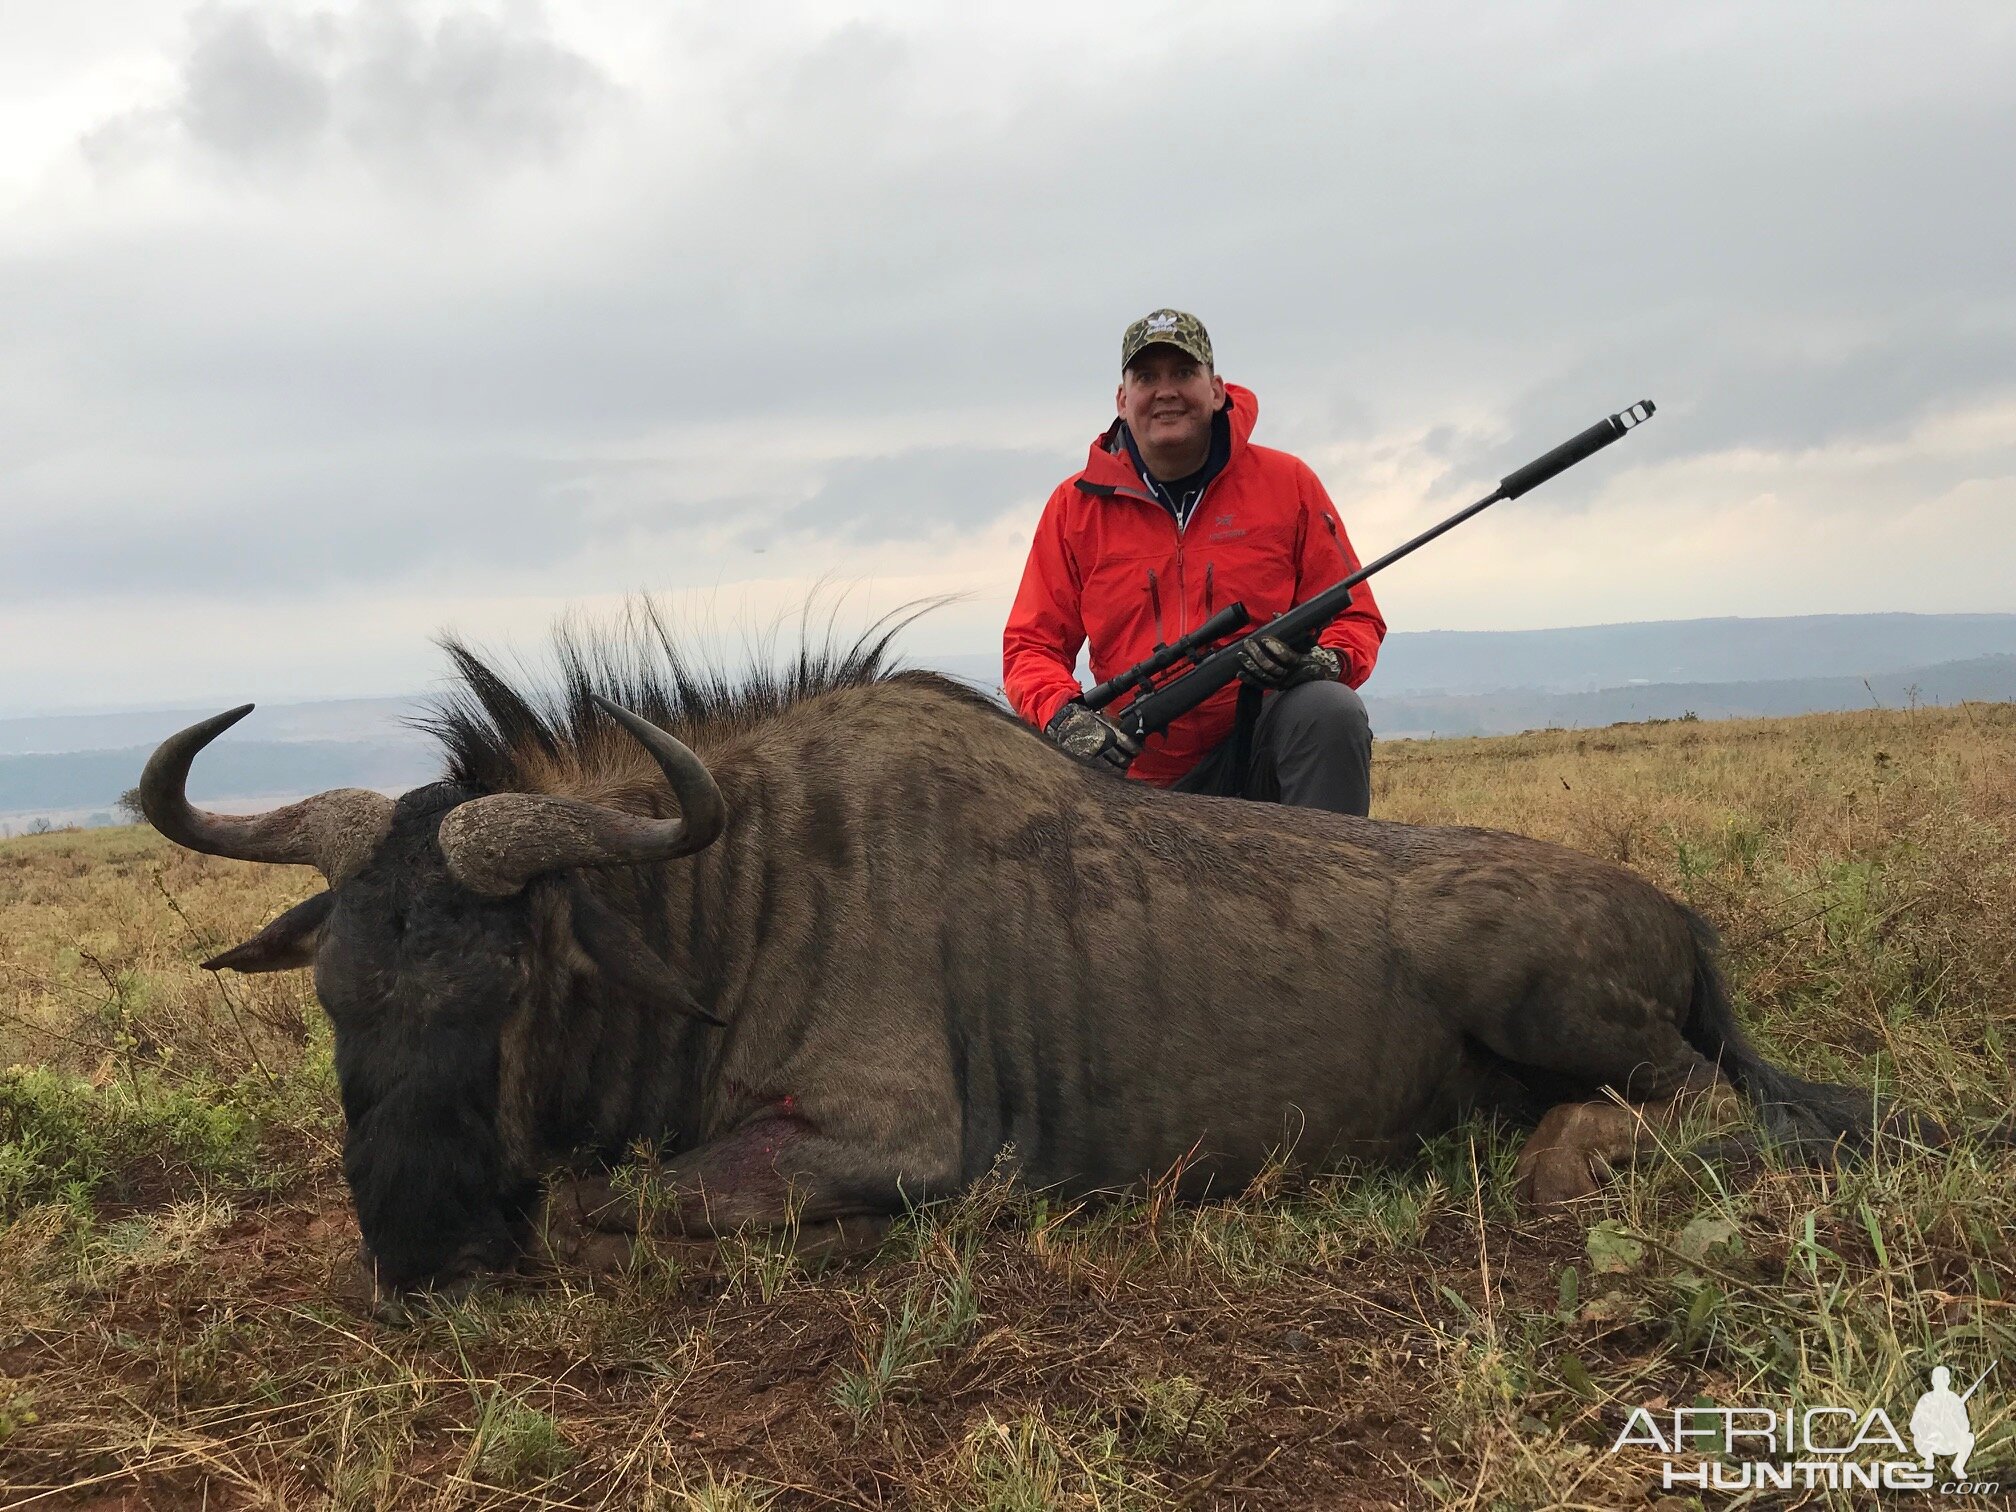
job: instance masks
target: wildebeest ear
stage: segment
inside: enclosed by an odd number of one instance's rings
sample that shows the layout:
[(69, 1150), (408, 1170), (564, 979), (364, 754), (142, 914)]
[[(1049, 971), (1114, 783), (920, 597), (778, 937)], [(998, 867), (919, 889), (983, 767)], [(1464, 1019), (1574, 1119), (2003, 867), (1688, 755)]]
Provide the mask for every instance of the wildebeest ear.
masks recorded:
[(622, 987), (651, 1001), (656, 1001), (716, 1027), (727, 1027), (724, 1021), (705, 1010), (631, 922), (597, 897), (591, 889), (578, 882), (570, 889), (574, 936), (589, 958)]
[(333, 906), (334, 890), (327, 890), (286, 911), (249, 940), (201, 964), (204, 969), (215, 971), (228, 969), (247, 974), (299, 969), (312, 965), (321, 930)]

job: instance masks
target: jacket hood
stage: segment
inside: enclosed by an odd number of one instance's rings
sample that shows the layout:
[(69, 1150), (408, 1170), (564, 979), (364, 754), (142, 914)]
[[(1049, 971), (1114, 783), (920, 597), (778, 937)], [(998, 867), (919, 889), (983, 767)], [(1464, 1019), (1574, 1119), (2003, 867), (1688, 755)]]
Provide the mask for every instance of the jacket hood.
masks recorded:
[[(1108, 493), (1121, 489), (1140, 494), (1142, 481), (1132, 463), (1123, 434), (1125, 421), (1117, 417), (1093, 442), (1079, 486), (1092, 493)], [(1236, 465), (1247, 446), (1257, 420), (1257, 398), (1249, 389), (1227, 382), (1225, 405), (1216, 413), (1227, 415), (1231, 447), (1226, 468)]]

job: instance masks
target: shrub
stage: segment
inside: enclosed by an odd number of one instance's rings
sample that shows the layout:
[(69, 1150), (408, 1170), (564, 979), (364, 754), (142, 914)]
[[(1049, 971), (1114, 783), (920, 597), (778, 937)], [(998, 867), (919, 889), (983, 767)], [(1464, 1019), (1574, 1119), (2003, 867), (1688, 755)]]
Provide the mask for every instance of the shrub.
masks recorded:
[(169, 1089), (114, 1083), (101, 1087), (45, 1068), (14, 1067), (0, 1072), (0, 1220), (10, 1220), (29, 1207), (54, 1201), (79, 1206), (98, 1201), (133, 1202), (149, 1200), (192, 1179), (250, 1183), (257, 1174), (259, 1121), (228, 1094), (197, 1086)]

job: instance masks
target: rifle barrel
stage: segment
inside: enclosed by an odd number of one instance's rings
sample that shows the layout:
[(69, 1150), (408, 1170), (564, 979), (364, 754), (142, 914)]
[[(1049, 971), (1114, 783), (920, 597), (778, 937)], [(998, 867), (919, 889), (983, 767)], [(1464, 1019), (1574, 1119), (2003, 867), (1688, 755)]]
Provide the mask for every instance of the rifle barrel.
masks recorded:
[[(1656, 412), (1653, 402), (1646, 399), (1606, 418), (1504, 478), (1493, 492), (1249, 633), (1275, 635), (1301, 650), (1351, 604), (1351, 589), (1497, 502), (1523, 494), (1622, 437)], [(1124, 732), (1139, 739), (1159, 732), (1237, 678), (1235, 639), (1202, 657), (1192, 671), (1137, 695), (1116, 720)], [(1094, 690), (1104, 704), (1177, 659), (1163, 652)]]
[(1354, 586), (1474, 516), (1497, 501), (1516, 498), (1625, 435), (1655, 412), (1655, 404), (1647, 399), (1606, 418), (1503, 479), (1495, 491), (1389, 552), (1344, 581), (1344, 586)]

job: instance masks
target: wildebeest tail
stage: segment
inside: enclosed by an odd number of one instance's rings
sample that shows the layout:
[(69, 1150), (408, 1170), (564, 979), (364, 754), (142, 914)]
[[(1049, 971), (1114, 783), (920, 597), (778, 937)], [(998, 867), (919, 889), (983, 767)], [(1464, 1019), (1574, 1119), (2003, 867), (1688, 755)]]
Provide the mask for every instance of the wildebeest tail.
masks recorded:
[(1694, 941), (1695, 969), (1691, 1006), (1683, 1032), (1689, 1043), (1722, 1070), (1754, 1108), (1758, 1120), (1772, 1141), (1813, 1159), (1826, 1160), (1839, 1148), (1856, 1153), (1867, 1149), (1876, 1128), (1877, 1110), (1869, 1093), (1848, 1086), (1808, 1081), (1765, 1061), (1748, 1040), (1737, 1020), (1719, 964), (1719, 943), (1713, 926), (1693, 910), (1682, 908)]

